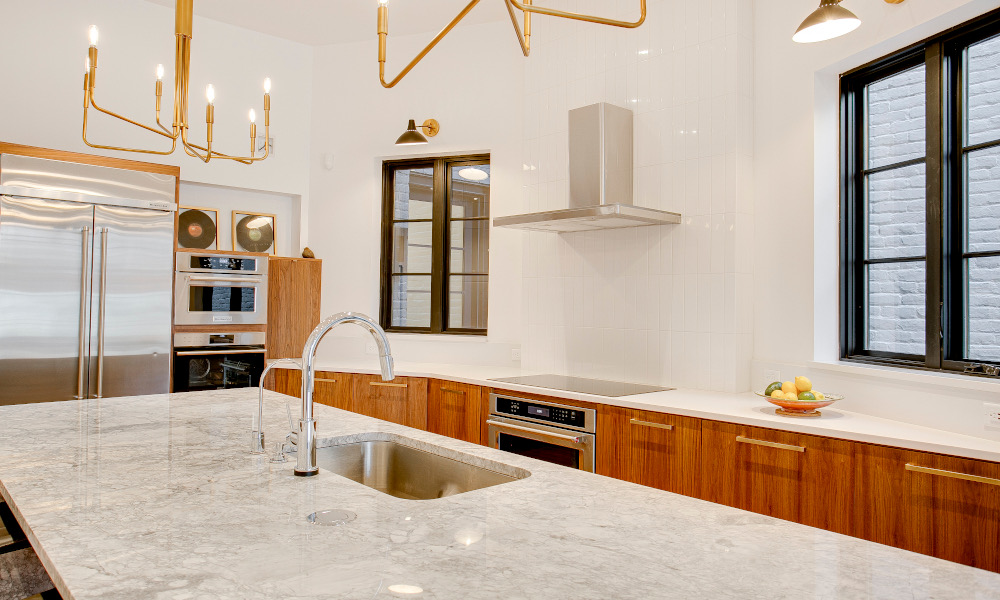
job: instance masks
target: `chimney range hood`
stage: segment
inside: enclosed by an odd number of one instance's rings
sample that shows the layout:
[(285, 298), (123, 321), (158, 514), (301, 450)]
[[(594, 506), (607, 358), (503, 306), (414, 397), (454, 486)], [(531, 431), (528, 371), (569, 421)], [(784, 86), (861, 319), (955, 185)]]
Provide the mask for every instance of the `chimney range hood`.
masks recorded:
[(494, 226), (561, 233), (653, 225), (676, 224), (681, 222), (681, 214), (634, 206), (632, 202), (633, 186), (633, 115), (631, 110), (605, 103), (601, 103), (570, 110), (569, 115), (569, 208), (558, 210), (500, 217), (493, 219)]

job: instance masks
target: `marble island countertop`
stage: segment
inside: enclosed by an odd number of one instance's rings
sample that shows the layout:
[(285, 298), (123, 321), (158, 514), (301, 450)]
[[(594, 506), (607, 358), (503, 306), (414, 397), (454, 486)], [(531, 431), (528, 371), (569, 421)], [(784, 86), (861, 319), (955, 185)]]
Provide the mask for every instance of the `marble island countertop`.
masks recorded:
[[(1000, 575), (816, 529), (578, 471), (317, 405), (320, 446), (374, 433), (395, 436), (411, 446), (438, 446), (445, 455), (465, 455), (468, 461), (495, 461), (532, 473), (525, 479), (427, 502), (397, 499), (326, 471), (311, 479), (292, 476), (293, 460), (279, 465), (248, 453), (248, 430), (257, 390), (235, 390), (0, 407), (0, 492), (9, 503), (66, 600), (402, 598), (444, 599), (859, 598), (1000, 598)], [(286, 430), (285, 396), (268, 393), (264, 428), (270, 440), (280, 439)], [(325, 508), (355, 511), (357, 519), (338, 528), (308, 524), (306, 515)]]
[[(850, 411), (837, 404), (822, 409), (823, 418), (790, 418), (776, 415), (774, 406), (751, 392), (735, 393), (682, 389), (634, 395), (615, 398), (492, 381), (497, 378), (536, 374), (509, 367), (428, 363), (410, 363), (397, 361), (395, 372), (401, 376), (437, 378), (519, 392), (535, 393), (554, 397), (749, 425), (951, 455), (1000, 462), (1000, 436), (995, 440), (971, 436)], [(320, 371), (335, 371), (378, 374), (378, 364), (374, 357), (353, 360), (321, 362), (316, 368)]]

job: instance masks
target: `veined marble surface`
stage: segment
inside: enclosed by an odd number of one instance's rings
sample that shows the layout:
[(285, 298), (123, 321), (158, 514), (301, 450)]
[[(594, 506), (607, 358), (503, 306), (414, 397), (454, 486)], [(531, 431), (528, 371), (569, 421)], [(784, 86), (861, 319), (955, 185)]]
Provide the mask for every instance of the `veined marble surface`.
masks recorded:
[[(257, 397), (254, 389), (0, 407), (0, 487), (65, 599), (308, 599), (331, 598), (509, 599), (810, 598), (1000, 598), (1000, 575), (771, 518), (565, 468), (317, 405), (321, 445), (379, 431), (443, 448), (446, 455), (466, 454), (471, 461), (494, 461), (531, 472), (526, 479), (442, 499), (419, 501), (396, 499), (326, 471), (311, 479), (292, 476), (293, 461), (276, 465), (248, 453), (248, 432)], [(283, 438), (287, 426), (284, 395), (268, 394), (264, 427), (270, 441)], [(357, 512), (357, 519), (339, 528), (308, 525), (309, 512), (339, 508)], [(399, 585), (421, 588), (420, 594), (401, 594)]]

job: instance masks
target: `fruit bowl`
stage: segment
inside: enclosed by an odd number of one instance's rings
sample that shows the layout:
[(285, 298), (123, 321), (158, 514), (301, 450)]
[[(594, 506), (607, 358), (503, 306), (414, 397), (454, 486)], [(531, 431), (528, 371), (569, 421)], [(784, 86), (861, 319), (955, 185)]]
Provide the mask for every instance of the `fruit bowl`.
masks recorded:
[(843, 399), (843, 397), (835, 394), (826, 394), (824, 400), (814, 401), (805, 401), (786, 399), (778, 399), (770, 397), (760, 392), (755, 392), (755, 394), (767, 400), (778, 407), (775, 412), (779, 415), (793, 417), (817, 417), (821, 416), (821, 412), (817, 409), (828, 406), (837, 401)]

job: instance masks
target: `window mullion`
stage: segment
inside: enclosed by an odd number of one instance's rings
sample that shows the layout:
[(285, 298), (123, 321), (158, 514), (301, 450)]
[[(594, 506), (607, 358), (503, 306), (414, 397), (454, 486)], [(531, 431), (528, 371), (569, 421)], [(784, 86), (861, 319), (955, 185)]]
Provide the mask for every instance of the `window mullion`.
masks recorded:
[(942, 43), (928, 44), (925, 52), (926, 94), (926, 166), (925, 170), (926, 198), (926, 266), (925, 324), (926, 328), (925, 349), (925, 363), (927, 368), (940, 369), (942, 361), (942, 323), (943, 274), (942, 247), (943, 221), (944, 158), (945, 120), (944, 102), (946, 97), (943, 75)]
[(444, 311), (445, 301), (444, 287), (446, 283), (445, 271), (446, 249), (447, 244), (446, 233), (447, 199), (447, 170), (445, 160), (437, 159), (434, 163), (433, 205), (432, 248), (432, 274), (431, 287), (432, 291), (431, 306), (431, 328), (433, 332), (442, 332), (444, 328)]

